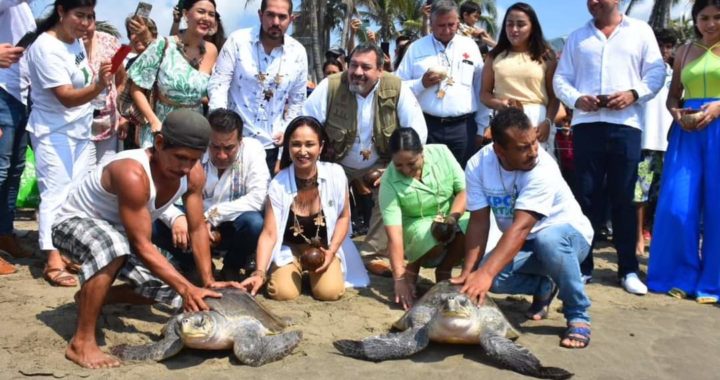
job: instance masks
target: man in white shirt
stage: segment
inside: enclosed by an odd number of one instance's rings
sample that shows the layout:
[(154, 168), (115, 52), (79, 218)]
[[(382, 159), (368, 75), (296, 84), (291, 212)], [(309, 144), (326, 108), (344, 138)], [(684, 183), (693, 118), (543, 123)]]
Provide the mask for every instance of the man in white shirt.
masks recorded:
[(308, 64), (305, 48), (297, 41), (285, 33), (293, 19), (292, 12), (293, 6), (291, 0), (262, 0), (259, 12), (260, 26), (236, 31), (229, 36), (218, 57), (208, 88), (210, 109), (225, 108), (233, 110), (242, 117), (244, 124), (244, 136), (255, 138), (262, 143), (266, 151), (267, 166), (273, 173), (285, 129), (288, 123), (300, 114), (306, 94)]
[(468, 136), (468, 120), (474, 117), (478, 128), (484, 129), (488, 125), (489, 113), (479, 100), (483, 62), (478, 46), (471, 38), (457, 34), (459, 23), (458, 9), (454, 2), (442, 0), (433, 3), (430, 19), (432, 33), (412, 43), (406, 53), (395, 73), (411, 88), (422, 108), (428, 129), (428, 143), (439, 143), (447, 145), (458, 162), (464, 167), (469, 141), (474, 141), (474, 136)]
[[(28, 137), (25, 128), (28, 116), (26, 103), (28, 89), (27, 66), (25, 60), (20, 60), (24, 50), (22, 47), (13, 47), (26, 33), (35, 29), (35, 22), (29, 6), (25, 0), (1, 0), (0, 5), (0, 39), (2, 54), (0, 54), (0, 249), (15, 257), (28, 257), (32, 254), (20, 246), (13, 233), (13, 222), (15, 215), (15, 206), (21, 176), (24, 169)], [(0, 274), (14, 273), (14, 267), (0, 259)]]
[[(466, 170), (467, 209), (472, 213), (466, 234), (466, 254), (464, 267), (460, 277), (450, 280), (454, 283), (465, 284), (461, 290), (480, 303), (488, 292), (511, 294), (532, 294), (534, 298), (527, 317), (536, 320), (547, 317), (550, 304), (556, 293), (563, 302), (563, 311), (568, 327), (563, 336), (561, 345), (568, 348), (585, 348), (590, 342), (590, 301), (585, 292), (578, 264), (589, 254), (593, 233), (591, 223), (583, 214), (568, 185), (563, 181), (557, 164), (547, 152), (539, 148), (538, 141), (528, 118), (521, 110), (511, 108), (498, 112), (490, 124), (494, 143), (483, 148), (469, 160)], [(483, 257), (488, 240), (491, 210), (503, 235), (492, 251)]]
[(380, 48), (373, 44), (361, 44), (351, 52), (348, 70), (328, 77), (319, 84), (305, 103), (303, 113), (314, 117), (323, 123), (328, 136), (328, 146), (336, 156), (336, 160), (344, 169), (357, 194), (362, 196), (372, 193), (374, 204), (368, 230), (361, 251), (369, 270), (377, 275), (389, 272), (389, 264), (373, 259), (387, 247), (387, 240), (377, 202), (377, 191), (374, 184), (365, 184), (362, 177), (376, 169), (384, 169), (390, 161), (389, 138), (394, 130), (401, 127), (409, 127), (415, 129), (423, 142), (427, 139), (427, 130), (420, 106), (409, 88), (398, 77), (383, 71), (384, 55)]
[[(250, 137), (243, 137), (243, 121), (235, 112), (225, 109), (216, 109), (207, 116), (211, 129), (209, 148), (200, 161), (206, 176), (206, 180), (203, 191), (203, 205), (207, 229), (214, 249), (225, 251), (221, 275), (227, 280), (240, 280), (239, 272), (254, 256), (257, 241), (263, 226), (262, 208), (265, 200), (270, 179), (270, 175), (264, 160), (265, 154), (262, 144)], [(186, 250), (190, 247), (187, 221), (184, 211), (175, 206), (169, 208), (155, 224), (154, 242), (168, 251), (178, 260), (184, 272), (191, 273), (193, 268), (193, 255)]]
[[(588, 0), (587, 5), (593, 19), (569, 36), (559, 62), (553, 82), (555, 93), (563, 103), (574, 109), (572, 121), (574, 138), (574, 153), (576, 169), (576, 194), (583, 211), (597, 228), (603, 223), (605, 211), (602, 193), (607, 190), (612, 216), (613, 240), (618, 256), (618, 275), (625, 290), (634, 294), (642, 295), (647, 293), (647, 288), (637, 276), (639, 269), (636, 254), (636, 227), (637, 219), (633, 197), (638, 165), (641, 155), (641, 118), (642, 104), (653, 98), (663, 85), (665, 77), (665, 67), (652, 31), (647, 24), (624, 15), (618, 9), (618, 0)], [(592, 251), (582, 266), (583, 275), (589, 282), (593, 267)]]

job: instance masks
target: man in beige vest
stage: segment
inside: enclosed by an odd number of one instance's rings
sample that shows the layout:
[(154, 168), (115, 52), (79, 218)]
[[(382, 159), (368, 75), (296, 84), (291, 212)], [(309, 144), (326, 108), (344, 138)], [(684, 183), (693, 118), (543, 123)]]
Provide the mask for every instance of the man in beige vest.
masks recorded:
[(303, 113), (316, 118), (324, 124), (328, 137), (328, 148), (334, 152), (335, 161), (343, 166), (350, 181), (356, 183), (355, 191), (371, 192), (374, 203), (368, 232), (360, 249), (369, 271), (376, 274), (389, 273), (389, 264), (378, 260), (379, 255), (385, 255), (387, 241), (378, 206), (376, 185), (371, 189), (363, 185), (362, 176), (376, 169), (384, 170), (390, 160), (388, 145), (389, 137), (396, 128), (405, 127), (415, 128), (424, 144), (427, 136), (427, 127), (420, 107), (411, 90), (396, 76), (383, 72), (384, 54), (378, 46), (371, 44), (361, 44), (351, 52), (347, 71), (329, 76), (318, 85), (304, 105)]

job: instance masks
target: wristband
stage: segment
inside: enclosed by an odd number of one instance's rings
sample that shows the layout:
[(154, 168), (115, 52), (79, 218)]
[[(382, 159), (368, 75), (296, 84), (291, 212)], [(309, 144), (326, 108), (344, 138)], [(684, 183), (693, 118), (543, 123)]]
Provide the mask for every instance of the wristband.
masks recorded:
[(637, 91), (634, 89), (630, 89), (632, 90), (629, 90), (632, 94), (635, 102), (636, 101), (639, 99), (639, 95)]

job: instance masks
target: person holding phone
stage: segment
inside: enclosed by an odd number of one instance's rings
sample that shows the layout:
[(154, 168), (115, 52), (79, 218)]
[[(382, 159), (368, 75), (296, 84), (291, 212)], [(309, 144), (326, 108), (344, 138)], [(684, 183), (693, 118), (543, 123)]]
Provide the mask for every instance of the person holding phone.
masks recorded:
[(54, 246), (51, 235), (51, 228), (59, 209), (66, 200), (71, 184), (79, 180), (88, 170), (93, 112), (91, 101), (110, 85), (112, 78), (109, 61), (100, 64), (97, 75), (93, 75), (82, 40), (95, 18), (95, 0), (55, 0), (50, 16), (37, 24), (37, 38), (28, 49), (27, 58), (33, 106), (27, 125), (36, 158), (36, 171), (41, 200), (38, 217), (40, 249), (47, 253), (47, 264), (43, 272), (45, 279), (51, 284), (57, 286), (77, 286), (77, 281), (68, 271), (71, 267)]
[[(121, 62), (117, 62), (117, 72), (113, 72), (114, 76), (109, 86), (91, 101), (93, 109), (93, 120), (91, 129), (90, 164), (91, 169), (95, 166), (112, 158), (118, 150), (118, 139), (125, 139), (128, 122), (117, 113), (116, 100), (118, 92), (117, 87), (124, 84), (126, 74)], [(83, 42), (88, 55), (89, 62), (93, 75), (97, 75), (103, 62), (112, 61), (116, 53), (120, 48), (120, 43), (117, 37), (105, 32), (97, 30), (97, 25), (94, 19), (83, 38)]]
[[(25, 62), (19, 62), (24, 52), (24, 46), (15, 46), (25, 34), (35, 29), (36, 25), (28, 3), (24, 1), (0, 1), (0, 40), (4, 43), (0, 44), (0, 249), (15, 257), (27, 257), (32, 254), (20, 245), (13, 232), (13, 226), (15, 214), (15, 206), (21, 175), (24, 169), (27, 143), (28, 138), (25, 129), (27, 118), (27, 66)], [(0, 258), (0, 274), (8, 274), (15, 271), (15, 267)]]
[[(215, 46), (205, 42), (204, 38), (215, 26), (215, 16), (216, 8), (214, 0), (188, 0), (183, 2), (183, 14), (187, 21), (188, 28), (176, 35), (166, 38), (160, 38), (154, 41), (133, 64), (128, 73), (132, 87), (131, 92), (134, 103), (148, 122), (140, 128), (139, 141), (141, 147), (151, 147), (154, 140), (152, 135), (160, 130), (163, 119), (173, 110), (181, 108), (191, 109), (203, 113), (202, 101), (207, 96), (208, 82), (218, 54)], [(157, 88), (154, 105), (148, 100), (147, 92)]]
[[(604, 192), (609, 194), (609, 206), (612, 210), (613, 240), (618, 256), (618, 275), (620, 283), (627, 292), (639, 295), (647, 294), (647, 288), (638, 276), (640, 270), (636, 254), (636, 230), (637, 216), (633, 200), (637, 169), (641, 156), (641, 113), (646, 102), (653, 98), (664, 84), (666, 73), (665, 65), (652, 30), (647, 23), (622, 14), (617, 1), (603, 0), (589, 1), (586, 6), (593, 18), (568, 37), (553, 79), (553, 89), (560, 100), (573, 109), (572, 121), (574, 158), (576, 169), (576, 194), (583, 211), (598, 232), (605, 218)], [(591, 279), (594, 264), (592, 250), (580, 267), (587, 282)], [(606, 106), (602, 109), (598, 95), (609, 95)]]

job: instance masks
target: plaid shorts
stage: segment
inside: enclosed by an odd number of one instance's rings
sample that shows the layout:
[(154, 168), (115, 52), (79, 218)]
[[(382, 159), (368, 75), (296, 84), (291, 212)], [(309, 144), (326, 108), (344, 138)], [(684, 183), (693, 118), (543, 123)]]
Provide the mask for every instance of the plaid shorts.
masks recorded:
[(88, 280), (114, 260), (123, 256), (128, 256), (127, 260), (118, 275), (118, 279), (126, 281), (143, 297), (167, 304), (176, 309), (182, 308), (182, 298), (168, 285), (151, 273), (144, 265), (136, 254), (132, 252), (128, 240), (124, 234), (105, 220), (86, 218), (74, 217), (54, 225), (52, 231), (53, 244), (64, 254), (81, 266), (79, 277), (81, 284)]

